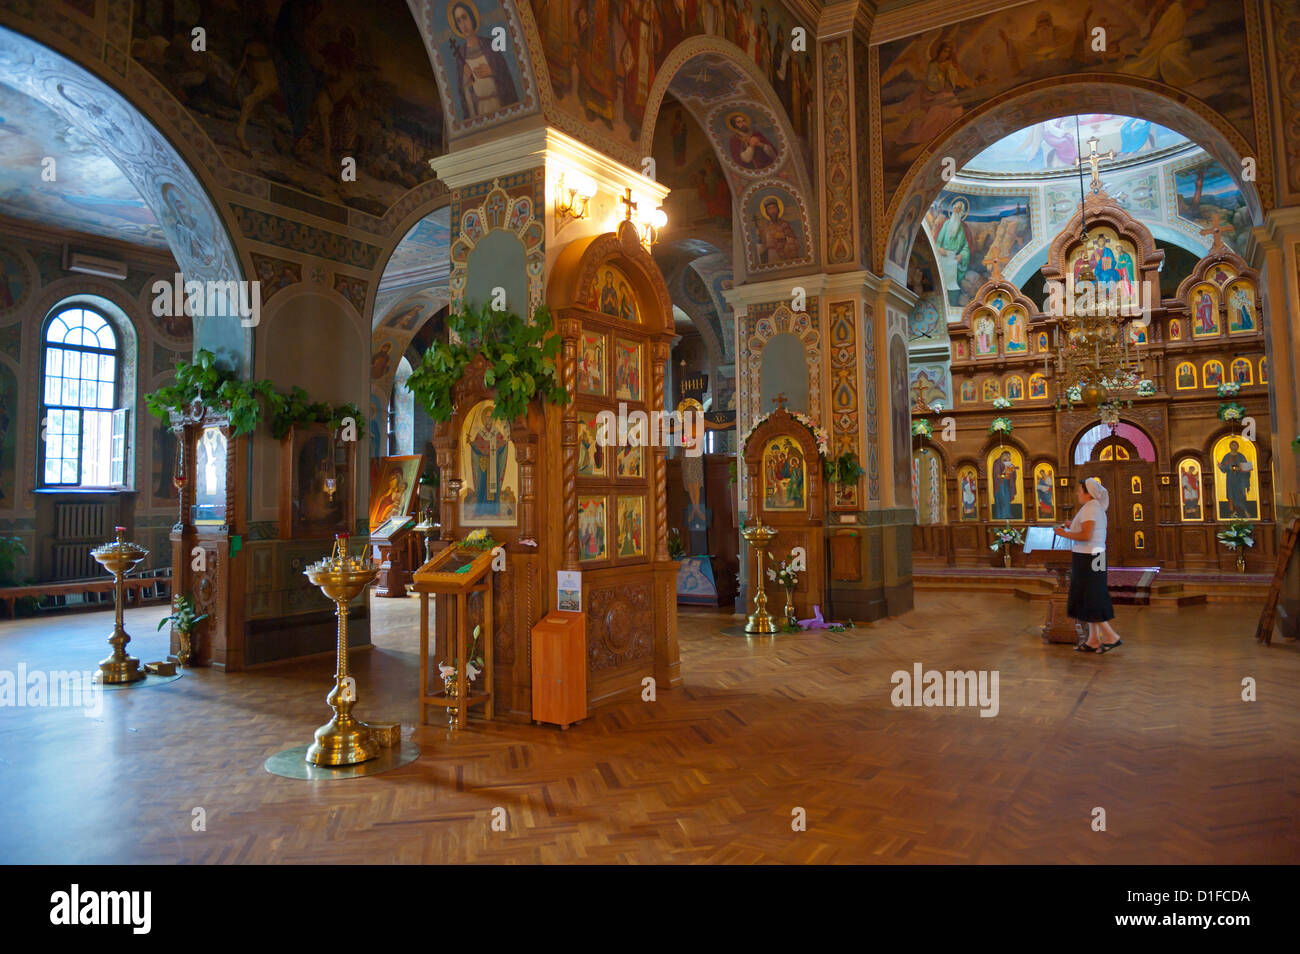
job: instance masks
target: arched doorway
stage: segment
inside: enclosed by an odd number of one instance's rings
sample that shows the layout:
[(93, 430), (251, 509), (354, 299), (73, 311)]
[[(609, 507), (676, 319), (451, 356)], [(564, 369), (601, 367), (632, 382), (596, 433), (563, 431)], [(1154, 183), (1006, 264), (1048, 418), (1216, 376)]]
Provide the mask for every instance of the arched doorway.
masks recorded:
[(1108, 561), (1113, 566), (1135, 567), (1160, 565), (1156, 479), (1156, 452), (1152, 440), (1142, 429), (1128, 421), (1120, 420), (1113, 429), (1105, 423), (1092, 426), (1079, 435), (1073, 447), (1075, 482), (1095, 476), (1109, 492), (1107, 547)]

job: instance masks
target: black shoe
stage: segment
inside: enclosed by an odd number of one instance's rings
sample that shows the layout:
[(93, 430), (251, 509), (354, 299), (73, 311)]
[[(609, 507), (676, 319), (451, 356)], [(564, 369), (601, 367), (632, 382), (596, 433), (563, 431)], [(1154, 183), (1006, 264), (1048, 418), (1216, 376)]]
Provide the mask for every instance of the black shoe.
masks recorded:
[(1096, 651), (1104, 654), (1124, 644), (1123, 643), (1122, 639), (1117, 639), (1114, 643), (1106, 644), (1102, 644), (1099, 650)]
[(1076, 645), (1074, 648), (1076, 652), (1095, 653), (1102, 651), (1090, 646), (1085, 642)]

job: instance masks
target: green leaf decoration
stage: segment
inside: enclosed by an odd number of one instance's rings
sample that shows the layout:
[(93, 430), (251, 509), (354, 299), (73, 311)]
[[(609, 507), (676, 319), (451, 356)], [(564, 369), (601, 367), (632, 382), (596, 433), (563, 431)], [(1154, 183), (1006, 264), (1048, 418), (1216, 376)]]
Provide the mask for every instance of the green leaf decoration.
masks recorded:
[(358, 441), (365, 436), (365, 419), (354, 402), (332, 408), (323, 402), (312, 402), (304, 390), (296, 386), (287, 394), (277, 392), (270, 380), (240, 381), (233, 372), (216, 367), (214, 354), (200, 349), (193, 362), (178, 361), (173, 383), (144, 396), (149, 413), (167, 423), (173, 414), (183, 415), (196, 399), (213, 412), (227, 415), (233, 432), (238, 436), (252, 433), (269, 411), (272, 436), (279, 440), (296, 424), (325, 423), (336, 429), (350, 416), (356, 423)]
[(513, 312), (497, 312), (484, 305), (479, 307), (467, 306), (449, 317), (448, 326), (458, 340), (437, 343), (426, 352), (420, 364), (407, 379), (406, 386), (435, 421), (447, 422), (452, 414), (451, 394), (475, 356), (482, 353), (487, 365), (483, 378), (484, 385), (495, 391), (493, 417), (510, 423), (526, 413), (529, 403), (537, 396), (552, 404), (567, 404), (571, 398), (561, 382), (555, 360), (561, 345), (560, 337), (552, 332), (553, 320), (546, 307), (537, 308), (530, 323)]

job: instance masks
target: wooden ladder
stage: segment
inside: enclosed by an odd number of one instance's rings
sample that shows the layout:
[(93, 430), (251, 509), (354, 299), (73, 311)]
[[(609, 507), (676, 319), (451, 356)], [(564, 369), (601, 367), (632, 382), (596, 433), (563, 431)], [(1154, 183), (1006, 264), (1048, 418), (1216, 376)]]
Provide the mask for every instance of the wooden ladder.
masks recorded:
[(1292, 521), (1279, 548), (1276, 567), (1255, 635), (1256, 640), (1270, 646), (1281, 590), (1290, 560), (1300, 537), (1300, 517), (1295, 517)]

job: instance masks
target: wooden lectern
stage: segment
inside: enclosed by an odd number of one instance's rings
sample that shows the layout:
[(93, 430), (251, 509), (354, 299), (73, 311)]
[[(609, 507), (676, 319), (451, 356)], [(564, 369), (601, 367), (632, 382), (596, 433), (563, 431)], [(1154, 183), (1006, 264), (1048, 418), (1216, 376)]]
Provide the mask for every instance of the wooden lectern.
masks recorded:
[[(469, 707), (482, 704), (486, 719), (493, 719), (493, 638), (491, 565), (493, 560), (493, 550), (476, 550), (453, 545), (442, 550), (415, 572), (412, 589), (420, 595), (420, 617), (419, 698), (421, 724), (425, 722), (426, 707), (432, 705), (455, 710), (455, 727), (462, 728), (467, 724)], [(455, 692), (431, 690), (429, 683), (429, 594), (444, 597), (440, 614), (445, 620), (446, 648), (448, 660), (454, 660), (456, 667)], [(471, 593), (481, 593), (483, 602), (483, 624), (480, 637), (483, 646), (484, 660), (482, 688), (476, 693), (468, 683), (466, 669), (470, 644), (468, 599)]]
[(1040, 631), (1043, 643), (1061, 643), (1076, 644), (1081, 639), (1077, 624), (1067, 616), (1069, 585), (1069, 575), (1073, 557), (1071, 541), (1055, 535), (1052, 527), (1031, 527), (1027, 529), (1024, 550), (1029, 563), (1042, 565), (1056, 574), (1056, 583), (1049, 597), (1047, 617)]

